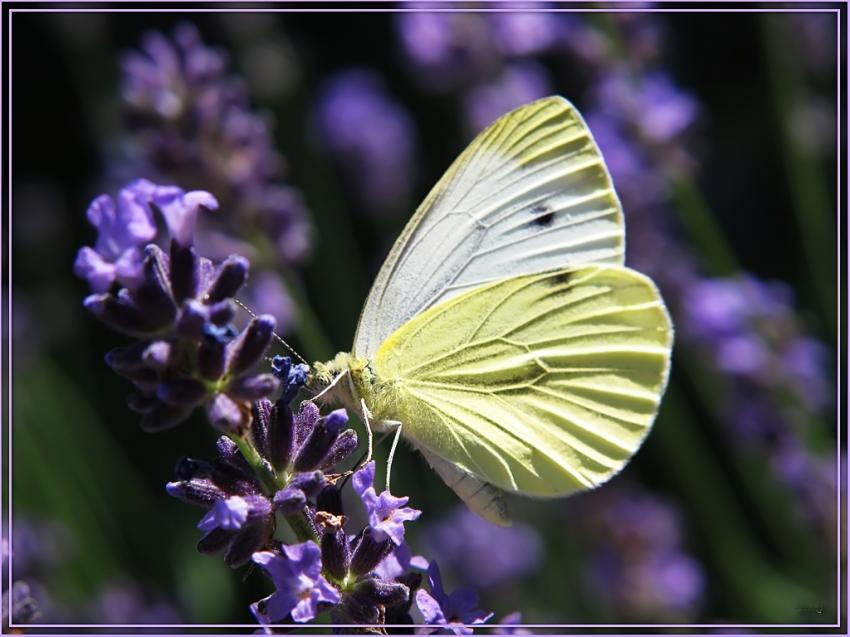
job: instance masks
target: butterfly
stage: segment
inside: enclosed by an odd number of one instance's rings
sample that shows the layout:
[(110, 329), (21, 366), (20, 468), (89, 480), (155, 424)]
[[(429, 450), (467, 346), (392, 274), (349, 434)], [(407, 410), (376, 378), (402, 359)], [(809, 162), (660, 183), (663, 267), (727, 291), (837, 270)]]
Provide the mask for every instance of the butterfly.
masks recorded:
[(526, 104), (502, 116), (475, 138), (426, 197), (393, 246), (372, 287), (360, 316), (352, 351), (312, 366), (309, 384), (363, 414), (371, 431), (397, 431), (391, 454), (401, 434), (472, 510), (493, 523), (510, 524), (504, 493), (546, 498), (594, 488), (618, 473), (639, 448), (653, 424), (668, 379), (673, 338), (673, 325), (660, 293), (650, 278), (624, 266), (624, 215), (602, 155), (580, 113), (564, 97), (552, 96)]

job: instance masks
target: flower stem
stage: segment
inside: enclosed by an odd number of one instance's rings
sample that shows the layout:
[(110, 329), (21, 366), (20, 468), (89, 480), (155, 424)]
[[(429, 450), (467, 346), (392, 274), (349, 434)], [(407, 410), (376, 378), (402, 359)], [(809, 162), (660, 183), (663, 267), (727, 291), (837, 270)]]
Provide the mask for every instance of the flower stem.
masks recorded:
[(273, 495), (281, 487), (278, 483), (277, 477), (263, 461), (260, 455), (248, 439), (245, 437), (234, 435), (230, 435), (231, 440), (237, 445), (242, 455), (252, 468), (255, 474), (269, 495)]

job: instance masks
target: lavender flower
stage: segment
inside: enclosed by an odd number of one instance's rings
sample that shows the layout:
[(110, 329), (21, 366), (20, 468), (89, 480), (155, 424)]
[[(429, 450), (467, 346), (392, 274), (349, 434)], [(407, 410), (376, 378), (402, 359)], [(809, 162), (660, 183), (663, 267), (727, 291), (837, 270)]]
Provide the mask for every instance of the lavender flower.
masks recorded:
[(281, 547), (282, 555), (266, 551), (254, 553), (252, 560), (258, 564), (272, 577), (276, 591), (251, 607), (261, 624), (284, 620), (290, 613), (293, 620), (300, 623), (308, 621), (315, 617), (320, 603), (337, 604), (341, 598), (340, 594), (321, 574), (321, 553), (319, 548), (312, 540), (295, 545), (285, 545)]
[(656, 497), (638, 491), (609, 488), (595, 495), (593, 501), (583, 503), (582, 519), (591, 557), (586, 567), (586, 582), (595, 597), (606, 602), (618, 615), (630, 620), (657, 620), (662, 619), (685, 621), (693, 617), (701, 605), (705, 587), (705, 576), (699, 563), (682, 548), (681, 522), (675, 510), (667, 503)]
[[(489, 14), (492, 30), (502, 54), (507, 57), (528, 56), (545, 53), (557, 44), (567, 33), (568, 23), (564, 18), (564, 14), (540, 12), (517, 12), (501, 12)], [(544, 3), (523, 3), (523, 9), (540, 8), (545, 7)]]
[[(87, 605), (85, 616), (94, 623), (105, 624), (121, 623), (142, 625), (147, 624), (178, 624), (184, 621), (180, 613), (170, 600), (159, 597), (134, 582), (124, 581), (112, 582), (100, 591), (95, 599)], [(145, 632), (144, 628), (140, 626), (139, 632)]]
[(182, 459), (176, 469), (177, 480), (167, 485), (167, 493), (182, 500), (208, 509), (198, 526), (206, 533), (199, 543), (198, 550), (206, 554), (225, 550), (225, 562), (234, 567), (246, 564), (253, 553), (269, 547), (276, 527), (275, 510), (286, 516), (304, 512), (308, 499), (317, 496), (327, 484), (322, 471), (345, 459), (356, 448), (356, 433), (350, 429), (342, 431), (348, 420), (344, 413), (336, 412), (322, 419), (315, 404), (304, 402), (296, 415), (290, 410), (289, 403), (306, 380), (304, 366), (292, 366), (288, 360), (277, 360), (276, 372), (284, 382), (282, 398), (276, 403), (261, 399), (254, 405), (250, 431), (245, 441), (259, 456), (252, 467), (236, 442), (225, 436), (217, 440), (218, 457), (211, 462)]
[[(106, 290), (86, 298), (83, 305), (103, 322), (116, 330), (141, 339), (135, 344), (109, 352), (106, 360), (113, 369), (133, 382), (138, 392), (130, 397), (130, 407), (143, 415), (142, 425), (147, 431), (172, 427), (186, 418), (196, 406), (203, 405), (211, 424), (225, 432), (238, 432), (250, 423), (250, 402), (275, 392), (279, 383), (272, 374), (250, 374), (251, 369), (263, 355), (273, 335), (275, 320), (269, 316), (256, 317), (240, 334), (232, 326), (236, 307), (231, 299), (247, 278), (248, 264), (244, 258), (231, 256), (216, 267), (210, 260), (198, 256), (192, 243), (198, 210), (215, 207), (216, 201), (209, 192), (186, 192), (175, 186), (160, 186), (141, 179), (120, 192), (124, 212), (118, 215), (106, 196), (95, 199), (93, 217), (101, 221), (97, 248), (105, 251), (109, 245), (128, 245), (125, 234), (116, 229), (120, 217), (140, 228), (153, 227), (154, 211), (161, 214), (171, 239), (168, 255), (153, 242), (142, 249), (137, 245), (128, 246), (123, 254), (133, 255), (124, 259), (129, 266), (115, 274), (126, 286), (111, 294), (112, 279), (102, 277), (96, 267), (95, 251), (84, 247), (77, 256), (77, 273), (90, 279), (94, 288)], [(133, 237), (149, 236), (148, 230)]]
[(354, 488), (366, 507), (369, 520), (369, 528), (372, 536), (377, 542), (382, 542), (388, 539), (397, 546), (402, 544), (404, 536), (404, 522), (416, 520), (422, 512), (405, 506), (410, 498), (404, 497), (398, 498), (385, 491), (378, 495), (372, 485), (374, 480), (375, 465), (372, 461), (354, 474), (353, 481)]
[[(486, 74), (498, 65), (499, 59), (495, 40), (492, 36), (490, 26), (482, 16), (472, 13), (454, 13), (418, 11), (396, 14), (396, 30), (403, 56), (410, 69), (412, 77), (426, 90), (439, 93), (450, 91)], [(427, 3), (420, 8), (427, 9)]]
[(488, 82), (472, 87), (464, 96), (467, 127), (472, 134), (483, 129), (502, 115), (519, 106), (551, 94), (551, 83), (545, 68), (536, 62), (526, 61), (513, 64), (503, 69), (500, 75)]
[(543, 555), (543, 543), (538, 533), (529, 525), (517, 523), (510, 527), (500, 527), (487, 522), (463, 505), (444, 519), (426, 528), (424, 532), (424, 544), (435, 554), (439, 554), (443, 568), (448, 567), (477, 589), (496, 586), (503, 582), (517, 579), (530, 574), (537, 568)]
[[(298, 195), (280, 181), (284, 161), (273, 147), (268, 120), (251, 112), (243, 80), (229, 73), (229, 60), (223, 52), (205, 46), (193, 24), (184, 23), (175, 28), (172, 40), (157, 32), (148, 33), (143, 40), (142, 52), (129, 52), (123, 60), (124, 86), (122, 91), (129, 121), (135, 132), (133, 156), (125, 170), (148, 171), (154, 176), (207, 187), (215, 185), (224, 207), (232, 213), (211, 226), (215, 233), (242, 237), (246, 224), (270, 233), (282, 261), (289, 262), (302, 258), (308, 249), (309, 235), (306, 213)], [(211, 241), (200, 245), (206, 250), (217, 243)], [(226, 255), (211, 253), (215, 259)]]
[(450, 594), (445, 593), (443, 586), (440, 572), (436, 562), (432, 562), (428, 569), (430, 592), (420, 588), (416, 593), (416, 603), (424, 618), (426, 624), (444, 626), (456, 635), (472, 633), (471, 625), (484, 623), (493, 617), (494, 613), (488, 613), (478, 608), (478, 596), (469, 588), (461, 588)]
[(87, 214), (89, 222), (99, 231), (95, 248), (83, 247), (78, 253), (74, 268), (77, 275), (88, 280), (93, 292), (107, 292), (115, 282), (132, 289), (138, 286), (142, 276), (143, 254), (142, 246), (155, 240), (157, 232), (152, 206), (161, 211), (172, 237), (183, 247), (191, 245), (195, 222), (199, 209), (215, 210), (219, 205), (210, 193), (199, 191), (188, 193), (174, 186), (159, 186), (147, 180), (137, 180), (121, 190), (116, 201), (107, 195), (98, 196), (90, 205)]
[(414, 161), (416, 148), (413, 124), (403, 106), (390, 96), (380, 77), (374, 72), (367, 69), (351, 69), (336, 74), (326, 81), (320, 92), (317, 107), (317, 123), (325, 146), (333, 155), (348, 182), (369, 212), (399, 211), (409, 202), (415, 171)]
[[(312, 239), (308, 213), (299, 191), (283, 182), (284, 160), (273, 146), (270, 118), (253, 113), (243, 80), (230, 73), (228, 55), (205, 45), (194, 26), (186, 22), (176, 27), (171, 38), (153, 31), (144, 36), (141, 51), (128, 52), (122, 60), (124, 105), (130, 130), (124, 161), (113, 162), (115, 177), (144, 174), (155, 180), (177, 182), (203, 188), (214, 188), (227, 214), (202, 218), (195, 242), (201, 252), (217, 262), (236, 252), (251, 257), (258, 275), (279, 277), (279, 269), (302, 261), (309, 252)], [(281, 283), (274, 297), (262, 296), (269, 285), (247, 289), (247, 301), (282, 320), (291, 321), (290, 303)]]
[(2, 591), (2, 626), (5, 631), (9, 630), (10, 624), (22, 624), (31, 623), (39, 618), (40, 612), (38, 603), (32, 594), (30, 586), (26, 581), (13, 581), (11, 589)]

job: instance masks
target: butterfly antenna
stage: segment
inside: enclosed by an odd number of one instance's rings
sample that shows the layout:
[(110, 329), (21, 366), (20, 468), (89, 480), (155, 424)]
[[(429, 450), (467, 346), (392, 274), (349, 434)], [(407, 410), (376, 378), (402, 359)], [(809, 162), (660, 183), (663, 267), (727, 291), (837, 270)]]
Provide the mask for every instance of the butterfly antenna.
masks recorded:
[[(295, 356), (301, 362), (309, 366), (308, 362), (291, 346), (280, 336), (275, 332), (273, 332), (273, 337)], [(235, 303), (239, 306), (254, 319), (257, 318), (256, 314), (242, 302), (239, 300), (234, 298)]]

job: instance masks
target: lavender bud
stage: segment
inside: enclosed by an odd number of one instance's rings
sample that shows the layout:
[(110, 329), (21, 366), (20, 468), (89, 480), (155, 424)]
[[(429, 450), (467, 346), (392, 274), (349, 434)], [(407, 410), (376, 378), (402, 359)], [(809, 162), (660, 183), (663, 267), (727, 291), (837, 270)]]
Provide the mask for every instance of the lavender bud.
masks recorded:
[(179, 499), (184, 502), (191, 504), (205, 507), (209, 507), (217, 501), (229, 496), (209, 479), (203, 478), (192, 478), (194, 479), (167, 483), (166, 490), (168, 494)]
[(394, 582), (389, 582), (371, 577), (365, 578), (358, 583), (352, 594), (362, 599), (364, 603), (368, 603), (374, 605), (380, 605), (388, 608), (405, 604), (409, 599), (409, 589), (405, 584)]
[(253, 319), (237, 340), (232, 344), (229, 356), (228, 371), (232, 374), (239, 374), (245, 372), (257, 363), (265, 352), (272, 338), (276, 323), (275, 319), (270, 315), (262, 315)]
[(177, 311), (170, 289), (168, 266), (164, 253), (157, 246), (152, 244), (145, 248), (146, 255), (143, 266), (143, 278), (141, 283), (132, 294), (133, 300), (151, 324), (158, 327), (167, 325), (173, 322), (176, 317)]
[(351, 561), (349, 569), (352, 574), (359, 575), (364, 575), (375, 569), (378, 565), (389, 553), (392, 549), (393, 544), (388, 537), (378, 542), (374, 538), (368, 526), (361, 533), (352, 554)]
[(199, 278), (199, 259), (192, 245), (184, 247), (172, 239), (170, 246), (170, 268), (171, 272), (170, 281), (174, 299), (178, 304), (197, 295)]
[(105, 356), (105, 361), (109, 367), (118, 373), (126, 371), (135, 370), (148, 365), (144, 357), (147, 350), (151, 343), (144, 341), (129, 346), (116, 348), (108, 352)]
[(160, 402), (152, 409), (144, 414), (140, 424), (142, 429), (147, 432), (152, 433), (162, 431), (173, 427), (179, 424), (183, 421), (190, 415), (192, 408), (171, 406)]
[(142, 358), (145, 364), (157, 370), (161, 370), (165, 368), (173, 362), (174, 348), (170, 342), (161, 340), (150, 343), (144, 350), (142, 354)]
[(307, 499), (303, 491), (291, 485), (278, 491), (275, 495), (273, 501), (276, 509), (284, 515), (289, 515), (300, 511), (306, 504)]
[(209, 477), (211, 473), (212, 468), (209, 462), (194, 459), (187, 457), (182, 457), (177, 462), (174, 469), (175, 477), (178, 481), (185, 481), (200, 477)]
[(320, 514), (322, 518), (317, 515), (317, 521), (324, 529), (320, 540), (321, 552), (321, 561), (324, 568), (334, 577), (342, 580), (346, 574), (350, 556), (346, 535), (343, 527), (344, 517)]
[(270, 539), (271, 531), (273, 532), (273, 527), (263, 523), (246, 524), (236, 535), (225, 553), (224, 560), (226, 564), (233, 568), (237, 568), (249, 562), (253, 553), (264, 548)]
[(127, 406), (133, 411), (140, 414), (144, 414), (152, 412), (162, 402), (154, 395), (143, 393), (136, 393), (128, 395), (127, 399)]
[(212, 381), (219, 379), (224, 373), (226, 362), (226, 346), (222, 343), (214, 341), (210, 342), (205, 341), (198, 347), (198, 370), (202, 378)]
[(278, 402), (274, 405), (269, 422), (269, 451), (268, 456), (273, 466), (278, 470), (284, 470), (289, 464), (294, 453), (295, 433), (295, 419), (289, 407)]
[(225, 394), (219, 393), (207, 404), (207, 415), (208, 419), (212, 425), (224, 433), (240, 435), (248, 425), (251, 415), (248, 407), (244, 405), (239, 404)]
[(296, 447), (302, 446), (319, 419), (320, 413), (319, 407), (313, 401), (306, 401), (301, 403), (297, 416), (295, 418), (295, 443)]
[(194, 299), (189, 299), (183, 304), (177, 324), (177, 330), (179, 334), (189, 338), (201, 338), (203, 326), (209, 321), (209, 308), (204, 304)]
[(232, 322), (236, 314), (236, 306), (229, 298), (209, 306), (208, 315), (209, 321), (217, 325), (225, 325)]
[(227, 392), (235, 398), (248, 401), (255, 401), (268, 396), (275, 392), (279, 386), (279, 381), (271, 374), (260, 374), (254, 376), (240, 377), (233, 379), (228, 385)]
[(232, 324), (220, 325), (210, 322), (206, 322), (201, 329), (201, 335), (205, 343), (211, 343), (226, 344), (230, 342), (236, 337), (238, 333), (236, 329)]
[(273, 410), (273, 405), (270, 400), (260, 399), (253, 404), (252, 440), (255, 447), (261, 456), (268, 458), (270, 455), (270, 436), (269, 431), (272, 420)]
[(176, 380), (165, 381), (159, 384), (157, 388), (157, 394), (158, 398), (169, 405), (181, 407), (193, 407), (200, 403), (205, 397), (207, 393), (206, 387), (200, 381), (193, 379), (174, 379)]
[(320, 469), (328, 469), (338, 464), (346, 458), (357, 448), (358, 442), (358, 437), (356, 431), (352, 429), (348, 429), (341, 433), (333, 444), (330, 450), (323, 460)]
[(197, 545), (197, 550), (202, 554), (214, 554), (224, 549), (229, 543), (233, 537), (233, 533), (219, 528), (215, 528), (204, 535)]
[(214, 279), (207, 290), (205, 299), (207, 303), (214, 303), (229, 297), (233, 297), (246, 280), (249, 268), (249, 264), (246, 258), (238, 256), (232, 255), (225, 260), (219, 268)]
[(146, 393), (150, 393), (155, 392), (159, 382), (159, 375), (156, 370), (150, 368), (140, 367), (141, 368), (129, 369), (116, 372), (121, 376), (131, 381), (140, 389)]
[(319, 420), (297, 453), (294, 464), (296, 471), (310, 471), (322, 466), (324, 459), (330, 454), (333, 445), (342, 429), (348, 423), (348, 418), (344, 409), (339, 409), (332, 412), (326, 417)]
[(325, 485), (325, 477), (322, 471), (318, 471), (298, 473), (291, 478), (289, 484), (298, 488), (304, 492), (308, 498), (316, 497)]
[(241, 478), (246, 478), (250, 479), (253, 475), (253, 471), (248, 463), (242, 455), (237, 446), (231, 439), (226, 436), (222, 436), (216, 441), (216, 445), (219, 455), (218, 462), (232, 469), (235, 475)]
[(268, 516), (272, 511), (272, 504), (265, 496), (255, 495), (246, 495), (242, 497), (248, 506), (248, 513), (249, 519), (264, 518)]
[(318, 510), (337, 515), (342, 515), (343, 511), (341, 495), (339, 489), (332, 485), (326, 485), (317, 496), (316, 501), (316, 506)]
[(104, 293), (100, 294), (90, 295), (84, 300), (83, 305), (89, 311), (99, 320), (114, 330), (129, 335), (143, 337), (154, 329), (137, 307), (127, 300)]

